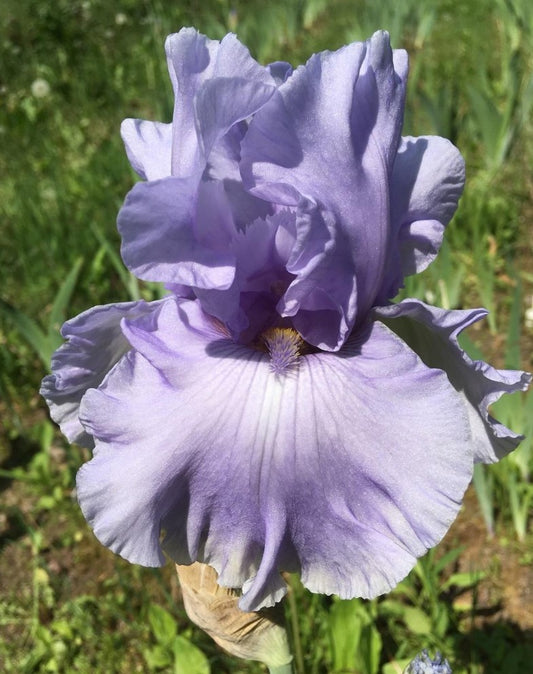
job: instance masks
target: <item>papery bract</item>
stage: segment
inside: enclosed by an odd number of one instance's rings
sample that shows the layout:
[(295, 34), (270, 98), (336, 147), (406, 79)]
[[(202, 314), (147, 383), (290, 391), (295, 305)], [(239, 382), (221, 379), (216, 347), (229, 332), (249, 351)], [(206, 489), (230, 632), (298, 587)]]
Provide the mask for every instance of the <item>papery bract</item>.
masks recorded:
[(503, 394), (525, 389), (531, 377), (523, 372), (497, 370), (467, 357), (456, 340), (461, 330), (482, 317), (484, 311), (446, 311), (412, 299), (391, 303), (406, 276), (425, 269), (435, 257), (464, 185), (464, 164), (454, 145), (439, 137), (401, 137), (407, 70), (407, 54), (390, 48), (388, 34), (379, 31), (366, 42), (319, 54), (295, 70), (283, 62), (261, 67), (232, 34), (217, 43), (187, 28), (167, 39), (166, 50), (176, 99), (172, 124), (125, 120), (121, 130), (132, 166), (143, 179), (130, 192), (118, 216), (124, 262), (139, 278), (164, 282), (170, 294), (159, 302), (99, 306), (66, 324), (63, 335), (69, 340), (57, 353), (42, 391), (68, 438), (95, 447), (94, 458), (80, 469), (77, 484), (81, 508), (102, 543), (132, 562), (152, 566), (164, 564), (165, 552), (181, 565), (199, 560), (215, 567), (220, 585), (242, 589), (240, 607), (251, 611), (278, 601), (286, 591), (281, 571), (297, 571), (310, 591), (371, 598), (390, 589), (409, 572), (418, 557), (442, 538), (456, 515), (476, 461), (496, 461), (516, 446), (521, 438), (491, 418), (488, 407)]

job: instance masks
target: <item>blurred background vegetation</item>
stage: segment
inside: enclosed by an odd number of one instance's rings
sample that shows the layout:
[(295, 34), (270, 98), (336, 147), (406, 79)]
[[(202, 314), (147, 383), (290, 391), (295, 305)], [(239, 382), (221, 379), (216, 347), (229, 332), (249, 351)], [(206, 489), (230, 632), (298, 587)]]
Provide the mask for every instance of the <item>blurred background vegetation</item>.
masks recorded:
[[(0, 6), (0, 393), (0, 671), (10, 672), (171, 672), (187, 674), (264, 671), (258, 664), (233, 662), (188, 623), (179, 601), (179, 589), (171, 568), (155, 571), (130, 566), (97, 544), (77, 508), (73, 491), (76, 470), (88, 454), (63, 442), (36, 391), (59, 341), (58, 329), (63, 320), (95, 304), (158, 296), (158, 287), (137, 282), (122, 268), (114, 219), (134, 178), (120, 140), (119, 125), (124, 116), (170, 121), (173, 103), (163, 51), (164, 36), (188, 24), (216, 39), (233, 30), (261, 62), (284, 59), (298, 65), (314, 52), (368, 37), (379, 27), (390, 31), (393, 45), (409, 50), (411, 66), (404, 133), (446, 135), (462, 150), (467, 162), (467, 188), (438, 259), (424, 274), (409, 279), (404, 292), (448, 308), (484, 305), (491, 313), (483, 325), (475, 325), (463, 342), (471, 354), (503, 367), (533, 369), (533, 127), (533, 7), (528, 0), (309, 0), (166, 2), (155, 0), (3, 0)], [(497, 466), (479, 467), (463, 513), (441, 546), (424, 558), (395, 592), (378, 600), (344, 602), (303, 592), (294, 578), (287, 610), (294, 645), (296, 674), (396, 674), (421, 647), (444, 651), (457, 674), (525, 674), (533, 660), (533, 534), (531, 528), (532, 481), (533, 395), (515, 395), (495, 406), (498, 419), (529, 436), (518, 451)]]

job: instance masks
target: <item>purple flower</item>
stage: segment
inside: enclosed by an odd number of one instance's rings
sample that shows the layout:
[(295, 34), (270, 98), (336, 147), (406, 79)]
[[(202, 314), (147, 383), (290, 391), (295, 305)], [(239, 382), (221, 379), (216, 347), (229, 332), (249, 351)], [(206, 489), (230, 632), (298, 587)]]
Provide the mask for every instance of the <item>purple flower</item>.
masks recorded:
[(426, 649), (414, 658), (405, 670), (404, 674), (452, 674), (452, 671), (447, 660), (442, 658), (439, 652), (436, 652), (435, 659), (431, 659)]
[(390, 48), (388, 34), (379, 31), (369, 41), (318, 54), (294, 71), (284, 62), (261, 67), (232, 34), (217, 43), (186, 28), (167, 39), (166, 50), (176, 101), (172, 124), (125, 120), (121, 130), (131, 163), (143, 179), (130, 192), (118, 217), (124, 263), (141, 279), (165, 282), (170, 294), (163, 300), (96, 307), (67, 323), (62, 333), (68, 340), (53, 359), (53, 373), (43, 381), (43, 394), (68, 438), (94, 447), (94, 458), (80, 469), (77, 481), (79, 504), (100, 542), (132, 562), (154, 567), (165, 563), (164, 551), (180, 565), (202, 560), (217, 569), (220, 585), (242, 588), (241, 608), (252, 611), (280, 600), (286, 590), (280, 571), (299, 571), (305, 586), (315, 592), (370, 598), (391, 589), (413, 566), (416, 559), (441, 539), (456, 516), (475, 461), (494, 462), (514, 448), (521, 438), (491, 418), (488, 407), (504, 393), (526, 389), (530, 377), (523, 372), (500, 371), (469, 359), (456, 342), (460, 330), (484, 316), (484, 311), (444, 311), (413, 299), (391, 304), (406, 275), (423, 270), (434, 258), (463, 188), (464, 168), (459, 151), (439, 137), (401, 138), (407, 67), (406, 53)]

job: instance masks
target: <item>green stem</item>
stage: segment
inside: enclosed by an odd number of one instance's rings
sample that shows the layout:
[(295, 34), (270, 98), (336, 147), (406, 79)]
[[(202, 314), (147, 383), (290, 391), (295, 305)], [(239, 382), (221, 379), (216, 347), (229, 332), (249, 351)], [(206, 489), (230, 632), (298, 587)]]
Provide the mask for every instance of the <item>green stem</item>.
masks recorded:
[(295, 669), (298, 674), (304, 674), (304, 669), (302, 647), (300, 636), (298, 620), (297, 605), (294, 594), (294, 590), (290, 586), (288, 593), (288, 600), (290, 609), (291, 623), (291, 630), (294, 647)]
[(269, 673), (272, 674), (293, 674), (293, 670), (292, 665), (291, 663), (287, 663), (287, 664), (275, 667), (269, 667)]

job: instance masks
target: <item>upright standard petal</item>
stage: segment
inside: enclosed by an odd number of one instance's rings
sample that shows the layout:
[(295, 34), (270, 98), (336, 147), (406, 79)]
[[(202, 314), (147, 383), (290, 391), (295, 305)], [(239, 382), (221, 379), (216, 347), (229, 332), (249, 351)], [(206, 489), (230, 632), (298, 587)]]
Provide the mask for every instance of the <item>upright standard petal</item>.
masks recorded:
[(280, 297), (291, 281), (292, 276), (287, 270), (287, 263), (294, 245), (294, 213), (283, 210), (271, 216), (255, 219), (245, 230), (236, 232), (231, 245), (236, 261), (236, 271), (233, 285), (226, 291), (206, 290), (196, 289), (196, 295), (200, 300), (204, 311), (222, 321), (235, 340), (244, 343), (254, 341), (262, 331), (277, 324), (280, 319), (277, 306)]
[(43, 380), (40, 392), (49, 406), (52, 419), (57, 423), (68, 440), (87, 447), (93, 447), (93, 439), (85, 431), (79, 420), (79, 408), (82, 397), (89, 388), (98, 387), (109, 371), (131, 347), (121, 330), (120, 323), (123, 318), (145, 315), (155, 310), (160, 302), (147, 303), (143, 301), (137, 301), (95, 307), (66, 322), (61, 329), (61, 334), (68, 341), (55, 352), (52, 358), (52, 374), (47, 376)]
[(268, 68), (259, 65), (251, 56), (247, 48), (239, 42), (235, 35), (229, 34), (221, 41), (210, 40), (191, 28), (184, 28), (178, 33), (169, 36), (165, 44), (170, 75), (175, 92), (175, 105), (173, 117), (172, 175), (179, 177), (200, 176), (205, 167), (209, 152), (215, 143), (232, 125), (253, 113), (262, 102), (268, 100), (275, 87), (275, 81)]
[(431, 263), (438, 253), (446, 226), (452, 218), (463, 190), (465, 175), (464, 160), (456, 147), (446, 139), (438, 137), (403, 137), (394, 162), (390, 188), (391, 212), (391, 238), (383, 285), (376, 301), (383, 303), (393, 298), (402, 286), (405, 276), (421, 272)]
[(310, 344), (324, 350), (333, 351), (340, 349), (352, 329), (357, 307), (357, 292), (356, 277), (350, 252), (346, 239), (336, 226), (333, 215), (315, 208), (308, 212), (296, 212), (295, 218), (296, 226), (295, 242), (287, 262), (287, 270), (295, 277), (278, 303), (278, 310), (281, 316), (292, 318), (292, 323), (304, 339)]
[[(254, 193), (274, 202), (300, 207), (309, 201), (332, 214), (342, 235), (342, 246), (350, 253), (357, 280), (357, 310), (361, 318), (370, 307), (381, 285), (389, 236), (389, 182), (400, 137), (407, 70), (407, 60), (404, 52), (391, 50), (387, 33), (376, 33), (367, 43), (355, 43), (333, 53), (325, 52), (313, 56), (304, 67), (298, 68), (254, 117), (242, 145), (241, 169), (245, 183)], [(354, 315), (349, 317), (350, 328), (356, 323)]]
[(489, 406), (506, 393), (526, 390), (531, 380), (531, 375), (521, 371), (495, 369), (483, 361), (473, 361), (458, 344), (458, 335), (468, 326), (484, 317), (488, 313), (484, 309), (466, 310), (447, 310), (434, 307), (415, 299), (407, 299), (398, 304), (375, 309), (375, 314), (402, 338), (420, 357), (430, 367), (444, 370), (453, 386), (464, 397), (473, 437), (474, 456), (475, 462), (494, 463), (516, 448), (522, 437), (501, 424), (490, 415)]
[(353, 310), (355, 293), (345, 294), (345, 287), (355, 287), (355, 277), (345, 248), (337, 244), (334, 238), (338, 233), (333, 224), (326, 222), (317, 209), (310, 213), (301, 213), (291, 209), (283, 209), (265, 218), (258, 218), (241, 231), (236, 231), (231, 244), (231, 249), (235, 256), (235, 276), (232, 286), (226, 290), (194, 289), (206, 312), (222, 321), (236, 340), (242, 343), (254, 341), (262, 330), (281, 324), (291, 324), (309, 344), (325, 350), (336, 350), (341, 347), (349, 331), (349, 316)]
[(402, 341), (378, 321), (336, 353), (296, 353), (282, 335), (269, 341), (269, 353), (233, 344), (201, 310), (198, 302), (169, 301), (157, 313), (125, 322), (123, 329), (134, 349), (124, 357), (98, 390), (90, 390), (83, 400), (82, 421), (96, 440), (95, 457), (79, 471), (78, 496), (85, 515), (101, 542), (131, 561), (147, 565), (163, 564), (159, 533), (164, 532), (163, 548), (180, 564), (199, 559), (217, 568), (221, 585), (244, 588), (240, 607), (252, 611), (279, 600), (285, 591), (281, 570), (300, 570), (305, 586), (316, 592), (371, 597), (391, 589), (410, 569), (419, 555), (440, 540), (454, 518), (471, 475), (470, 430), (463, 402), (442, 372), (427, 368)]
[(198, 93), (195, 99), (195, 106), (196, 122), (203, 155), (207, 160), (216, 144), (233, 126), (251, 116), (267, 102), (275, 91), (275, 87), (273, 81), (266, 84), (261, 81), (248, 80), (243, 77), (224, 78), (220, 77), (205, 83)]

